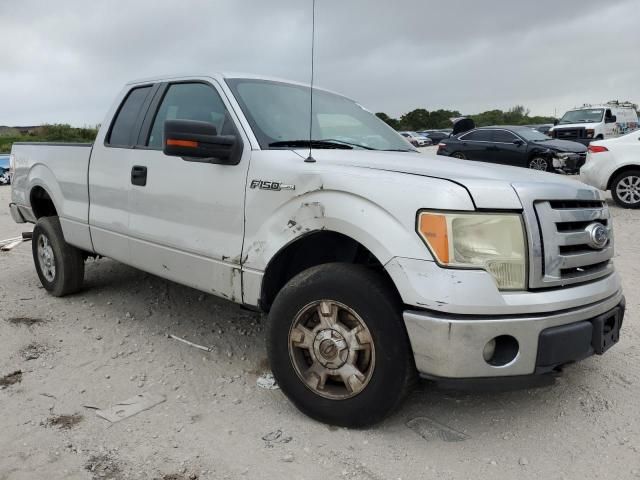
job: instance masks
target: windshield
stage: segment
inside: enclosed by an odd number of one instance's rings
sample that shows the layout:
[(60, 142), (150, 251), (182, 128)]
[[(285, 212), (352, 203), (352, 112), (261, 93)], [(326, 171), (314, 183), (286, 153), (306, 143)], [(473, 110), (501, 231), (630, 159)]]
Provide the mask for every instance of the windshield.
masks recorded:
[(523, 138), (528, 141), (539, 141), (550, 140), (550, 137), (534, 129), (530, 128), (525, 128), (521, 129), (515, 130), (516, 133)]
[(562, 118), (559, 123), (561, 124), (582, 123), (597, 123), (601, 122), (603, 117), (604, 109), (582, 109), (580, 110), (575, 110), (566, 112)]
[[(251, 79), (226, 79), (227, 83), (233, 92), (255, 134), (262, 149), (289, 148), (305, 148), (304, 142), (308, 145), (309, 136), (310, 88), (281, 82)], [(411, 145), (377, 117), (353, 101), (338, 95), (319, 90), (313, 90), (313, 109), (312, 130), (313, 148), (330, 148), (330, 143), (341, 143), (350, 147), (380, 150), (388, 150), (415, 151)]]

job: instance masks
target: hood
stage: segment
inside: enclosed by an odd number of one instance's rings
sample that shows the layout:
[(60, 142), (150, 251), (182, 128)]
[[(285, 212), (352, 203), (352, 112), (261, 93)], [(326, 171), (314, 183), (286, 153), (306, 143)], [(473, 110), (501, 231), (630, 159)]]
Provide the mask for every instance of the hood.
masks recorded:
[[(486, 209), (521, 209), (522, 205), (517, 190), (526, 188), (528, 192), (539, 190), (541, 192), (547, 191), (564, 192), (561, 198), (601, 198), (599, 191), (582, 183), (558, 174), (543, 172), (523, 168), (492, 164), (412, 152), (405, 153), (359, 150), (313, 150), (313, 156), (317, 162), (415, 175), (437, 178), (453, 182), (464, 187), (469, 193), (476, 207)], [(304, 158), (309, 154), (307, 150), (297, 152)]]
[(574, 141), (555, 139), (551, 140), (536, 141), (531, 142), (541, 147), (543, 147), (559, 152), (580, 153), (584, 153), (587, 151), (587, 147), (580, 143)]

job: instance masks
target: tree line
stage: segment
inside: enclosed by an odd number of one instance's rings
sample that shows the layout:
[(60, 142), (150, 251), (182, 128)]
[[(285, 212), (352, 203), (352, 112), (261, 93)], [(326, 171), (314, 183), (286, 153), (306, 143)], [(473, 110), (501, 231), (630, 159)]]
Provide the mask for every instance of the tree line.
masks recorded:
[(517, 105), (506, 111), (496, 109), (472, 115), (462, 115), (458, 110), (440, 110), (429, 111), (423, 108), (415, 109), (397, 118), (392, 118), (382, 111), (375, 114), (393, 128), (397, 130), (419, 131), (423, 130), (449, 128), (453, 125), (450, 119), (464, 116), (473, 119), (477, 126), (504, 125), (520, 125), (553, 123), (556, 118), (549, 116), (530, 116), (530, 110), (521, 105)]
[(10, 152), (13, 143), (20, 142), (58, 142), (81, 143), (92, 143), (95, 139), (100, 126), (90, 127), (73, 127), (67, 124), (45, 124), (29, 131), (28, 133), (22, 133), (18, 130), (14, 128), (7, 129), (0, 137), (0, 152)]

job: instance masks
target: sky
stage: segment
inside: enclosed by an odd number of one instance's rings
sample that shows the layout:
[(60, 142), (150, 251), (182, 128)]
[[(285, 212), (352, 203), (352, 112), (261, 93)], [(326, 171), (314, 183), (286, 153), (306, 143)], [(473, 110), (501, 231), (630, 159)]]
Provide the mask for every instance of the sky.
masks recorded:
[[(573, 106), (616, 99), (640, 102), (640, 7), (637, 0), (316, 0), (315, 84), (345, 94), (371, 110), (396, 117), (415, 108), (458, 110), (465, 114), (524, 105), (537, 115), (560, 115)], [(45, 123), (69, 123), (76, 126), (101, 124), (114, 97), (128, 80), (167, 74), (205, 74), (211, 72), (248, 72), (308, 82), (310, 77), (312, 0), (39, 0), (0, 0), (0, 31), (4, 41), (0, 56), (0, 125), (35, 125)]]

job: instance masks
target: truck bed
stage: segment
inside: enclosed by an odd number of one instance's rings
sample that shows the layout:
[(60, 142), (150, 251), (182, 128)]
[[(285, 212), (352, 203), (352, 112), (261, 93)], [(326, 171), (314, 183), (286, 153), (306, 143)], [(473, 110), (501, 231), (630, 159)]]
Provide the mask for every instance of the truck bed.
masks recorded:
[(37, 187), (44, 189), (50, 198), (54, 200), (55, 207), (65, 233), (71, 239), (76, 238), (76, 232), (85, 230), (88, 219), (89, 200), (88, 195), (88, 169), (90, 156), (93, 145), (82, 143), (35, 143), (15, 143), (12, 148), (15, 169), (12, 185), (12, 202), (25, 212), (24, 218), (28, 221), (34, 221), (28, 216), (32, 209), (30, 194)]

